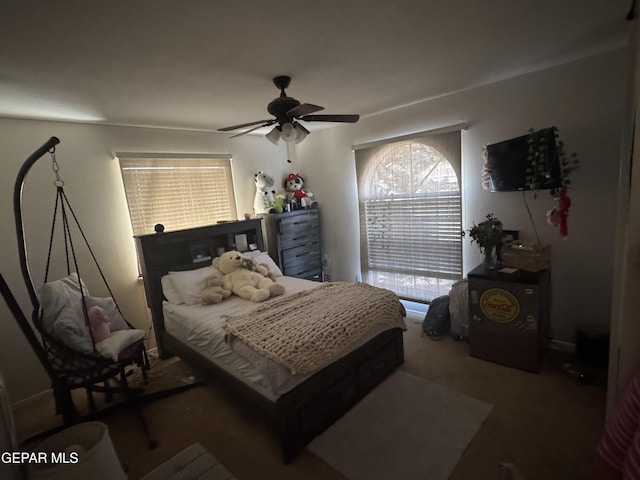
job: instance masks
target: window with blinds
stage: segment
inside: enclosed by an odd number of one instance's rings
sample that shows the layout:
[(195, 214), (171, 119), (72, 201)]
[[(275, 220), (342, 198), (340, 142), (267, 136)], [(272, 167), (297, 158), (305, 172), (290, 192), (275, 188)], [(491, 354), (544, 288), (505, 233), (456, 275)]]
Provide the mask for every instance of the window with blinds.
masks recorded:
[(176, 230), (212, 224), (220, 220), (228, 220), (237, 219), (237, 214), (231, 168), (231, 158), (227, 155), (133, 154), (119, 153), (118, 156), (133, 229), (134, 235), (153, 233), (155, 224), (163, 224), (166, 230)]
[(461, 194), (459, 178), (461, 149), (459, 131), (421, 136), (360, 149), (356, 148), (356, 163), (360, 209), (362, 279), (367, 283), (392, 290), (403, 298), (424, 302), (428, 302), (439, 296), (447, 294), (454, 283), (462, 278), (462, 245)]

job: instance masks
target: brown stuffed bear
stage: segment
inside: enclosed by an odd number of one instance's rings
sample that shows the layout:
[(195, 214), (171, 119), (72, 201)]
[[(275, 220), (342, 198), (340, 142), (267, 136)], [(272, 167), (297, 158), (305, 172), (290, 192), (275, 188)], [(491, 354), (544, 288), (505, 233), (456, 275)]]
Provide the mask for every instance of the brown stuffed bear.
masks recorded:
[(219, 303), (231, 295), (230, 291), (223, 288), (222, 283), (223, 285), (222, 279), (218, 278), (211, 278), (206, 281), (204, 289), (201, 294), (201, 303), (206, 305), (215, 304)]

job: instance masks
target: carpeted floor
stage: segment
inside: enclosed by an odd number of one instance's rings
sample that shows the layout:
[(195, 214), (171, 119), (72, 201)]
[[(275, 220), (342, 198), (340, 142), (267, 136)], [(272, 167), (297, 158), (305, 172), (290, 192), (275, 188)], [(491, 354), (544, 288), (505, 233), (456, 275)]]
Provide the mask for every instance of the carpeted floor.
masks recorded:
[[(496, 480), (498, 464), (504, 462), (517, 464), (527, 480), (589, 479), (595, 447), (603, 425), (606, 392), (604, 384), (582, 385), (564, 373), (556, 366), (564, 360), (551, 351), (545, 353), (545, 364), (540, 374), (533, 374), (469, 357), (467, 344), (447, 338), (435, 342), (421, 335), (420, 318), (408, 318), (408, 331), (404, 334), (405, 362), (401, 370), (492, 405), (490, 413), (454, 468), (449, 480)], [(131, 479), (137, 479), (193, 442), (201, 442), (240, 480), (345, 480), (344, 476), (307, 449), (289, 465), (282, 464), (278, 442), (271, 429), (259, 415), (214, 384), (194, 388), (148, 405), (143, 409), (153, 437), (159, 445), (150, 450), (135, 411), (128, 410), (105, 418), (115, 448)], [(21, 405), (15, 413), (18, 438), (23, 439), (56, 424), (52, 400), (47, 396)], [(161, 362), (163, 369), (155, 369), (153, 381), (156, 388), (183, 385), (199, 375), (178, 359)]]

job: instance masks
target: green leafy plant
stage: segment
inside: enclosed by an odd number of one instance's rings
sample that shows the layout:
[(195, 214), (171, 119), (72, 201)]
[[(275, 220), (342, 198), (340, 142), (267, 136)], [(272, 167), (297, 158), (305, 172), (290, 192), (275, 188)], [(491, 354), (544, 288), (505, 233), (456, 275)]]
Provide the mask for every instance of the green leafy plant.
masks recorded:
[(485, 255), (502, 243), (503, 235), (503, 223), (492, 213), (486, 215), (485, 220), (476, 225), (474, 221), (473, 227), (468, 230), (469, 235), (472, 243), (477, 243), (481, 251), (481, 253)]

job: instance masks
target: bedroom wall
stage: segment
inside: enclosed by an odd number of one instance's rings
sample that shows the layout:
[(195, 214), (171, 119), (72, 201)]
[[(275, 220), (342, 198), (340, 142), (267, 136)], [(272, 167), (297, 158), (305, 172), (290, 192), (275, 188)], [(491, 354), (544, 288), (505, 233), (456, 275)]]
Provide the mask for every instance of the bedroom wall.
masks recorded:
[[(625, 79), (625, 51), (620, 49), (579, 61), (438, 98), (362, 119), (356, 124), (314, 133), (298, 146), (298, 169), (305, 174), (309, 189), (315, 193), (322, 209), (323, 249), (329, 255), (331, 279), (353, 281), (360, 276), (357, 190), (352, 146), (468, 121), (468, 127), (462, 135), (463, 226), (465, 230), (492, 211), (504, 222), (505, 228), (519, 230), (524, 241), (536, 241), (521, 193), (491, 193), (481, 189), (482, 145), (525, 134), (529, 128), (557, 126), (569, 153), (575, 151), (581, 156), (581, 168), (572, 175), (572, 205), (569, 221), (569, 236), (563, 240), (556, 229), (546, 224), (545, 212), (555, 205), (548, 192), (541, 192), (534, 201), (530, 192), (526, 195), (542, 243), (552, 245), (552, 271), (553, 293), (552, 320), (553, 335), (560, 341), (573, 343), (576, 325), (599, 331), (608, 331), (612, 294), (613, 259), (620, 152), (620, 131), (622, 127)], [(465, 274), (480, 262), (479, 249), (466, 238), (464, 242), (463, 264)]]
[[(27, 317), (31, 315), (30, 303), (20, 270), (12, 204), (14, 182), (19, 169), (28, 156), (52, 136), (57, 136), (61, 141), (57, 148), (57, 158), (66, 193), (114, 294), (126, 317), (137, 327), (149, 331), (151, 325), (142, 284), (138, 279), (136, 256), (124, 192), (118, 164), (114, 159), (115, 151), (142, 152), (229, 153), (233, 156), (232, 166), (239, 217), (252, 210), (255, 190), (252, 175), (258, 170), (265, 170), (279, 179), (284, 177), (287, 167), (285, 146), (275, 146), (259, 137), (246, 136), (231, 140), (225, 134), (75, 124), (69, 123), (0, 119), (0, 143), (3, 147), (0, 165), (0, 220), (4, 226), (0, 234), (0, 271), (14, 293)], [(37, 162), (28, 174), (23, 192), (25, 228), (31, 271), (36, 285), (43, 279), (55, 194), (50, 156), (46, 155)], [(12, 403), (46, 390), (49, 386), (48, 379), (3, 300), (0, 305), (0, 370), (4, 375)], [(88, 255), (84, 251), (80, 258), (81, 273), (92, 294), (108, 295)], [(154, 344), (153, 334), (150, 334), (150, 345)], [(65, 269), (55, 268), (63, 276)], [(57, 253), (64, 255), (60, 244)]]
[[(504, 221), (506, 228), (520, 230), (525, 241), (535, 238), (519, 193), (487, 193), (480, 188), (482, 145), (523, 134), (531, 127), (558, 126), (569, 151), (579, 152), (583, 167), (573, 175), (572, 206), (568, 238), (564, 240), (545, 221), (545, 213), (554, 203), (545, 191), (535, 201), (528, 197), (542, 242), (552, 244), (554, 296), (552, 322), (556, 338), (572, 343), (576, 325), (592, 325), (597, 329), (608, 329), (610, 315), (620, 130), (622, 122), (625, 52), (618, 50), (581, 61), (412, 105), (404, 108), (361, 119), (360, 123), (316, 131), (296, 147), (292, 164), (286, 164), (287, 153), (283, 144), (277, 147), (257, 136), (245, 136), (230, 141), (224, 134), (5, 119), (0, 119), (0, 141), (2, 145), (0, 219), (5, 227), (0, 233), (0, 270), (28, 317), (30, 304), (20, 273), (12, 210), (13, 180), (25, 159), (51, 136), (58, 136), (62, 142), (56, 150), (66, 190), (125, 315), (138, 327), (148, 330), (150, 324), (141, 283), (137, 278), (135, 254), (120, 173), (112, 153), (119, 151), (231, 153), (239, 216), (252, 209), (254, 192), (253, 173), (263, 169), (278, 179), (293, 171), (302, 173), (321, 206), (324, 250), (328, 254), (332, 279), (352, 281), (359, 278), (358, 210), (352, 145), (446, 126), (464, 121), (469, 123), (463, 134), (463, 225), (465, 229), (491, 211)], [(0, 302), (0, 368), (6, 379), (12, 403), (48, 389), (48, 380), (4, 303)], [(44, 156), (31, 170), (24, 191), (25, 228), (30, 242), (30, 265), (36, 282), (43, 276), (54, 194), (49, 158)], [(464, 241), (464, 268), (467, 272), (481, 260), (476, 246)], [(92, 290), (103, 295), (97, 274), (83, 275)]]

